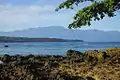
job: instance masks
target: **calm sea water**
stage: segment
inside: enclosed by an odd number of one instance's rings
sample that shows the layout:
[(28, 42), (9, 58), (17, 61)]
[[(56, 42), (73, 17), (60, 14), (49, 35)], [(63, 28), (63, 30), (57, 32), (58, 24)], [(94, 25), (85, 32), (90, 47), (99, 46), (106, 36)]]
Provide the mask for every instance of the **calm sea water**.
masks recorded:
[[(0, 55), (7, 54), (13, 55), (17, 54), (26, 55), (30, 54), (41, 55), (65, 55), (67, 50), (71, 49), (76, 50), (83, 52), (89, 50), (101, 49), (110, 48), (119, 47), (120, 49), (120, 42), (38, 42), (40, 43), (36, 42), (26, 42), (24, 43), (0, 43)], [(4, 45), (8, 45), (10, 47), (6, 48), (4, 47)]]

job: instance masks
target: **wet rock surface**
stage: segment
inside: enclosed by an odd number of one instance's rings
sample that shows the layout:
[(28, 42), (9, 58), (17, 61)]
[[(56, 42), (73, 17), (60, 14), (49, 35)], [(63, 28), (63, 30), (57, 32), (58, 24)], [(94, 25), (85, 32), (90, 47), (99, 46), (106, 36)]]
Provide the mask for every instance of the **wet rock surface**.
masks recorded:
[(5, 55), (0, 57), (0, 80), (119, 80), (120, 78), (120, 48), (113, 48), (115, 49), (97, 50), (87, 51), (84, 53), (82, 53), (78, 51), (72, 50), (68, 50), (66, 56), (36, 56), (31, 54), (27, 56), (16, 55), (12, 56), (5, 54)]

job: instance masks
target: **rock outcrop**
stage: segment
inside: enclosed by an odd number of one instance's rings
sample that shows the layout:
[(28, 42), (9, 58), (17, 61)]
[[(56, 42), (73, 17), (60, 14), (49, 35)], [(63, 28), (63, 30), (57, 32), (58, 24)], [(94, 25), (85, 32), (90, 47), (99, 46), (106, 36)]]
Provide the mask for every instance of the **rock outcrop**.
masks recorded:
[(115, 49), (97, 50), (87, 51), (84, 53), (82, 53), (78, 51), (72, 50), (68, 50), (66, 56), (38, 56), (40, 55), (36, 56), (31, 54), (27, 56), (15, 55), (13, 56), (6, 54), (5, 55), (0, 57), (0, 80), (119, 80), (120, 78), (120, 48), (113, 48)]

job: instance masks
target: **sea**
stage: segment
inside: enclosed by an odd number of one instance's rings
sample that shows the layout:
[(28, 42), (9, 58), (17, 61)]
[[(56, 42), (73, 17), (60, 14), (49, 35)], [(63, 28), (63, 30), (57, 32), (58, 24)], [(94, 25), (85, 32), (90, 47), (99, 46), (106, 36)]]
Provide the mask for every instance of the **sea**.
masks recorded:
[[(67, 50), (76, 50), (84, 53), (85, 51), (90, 50), (98, 50), (110, 48), (116, 48), (114, 47), (120, 48), (120, 42), (17, 42), (15, 43), (0, 43), (0, 55), (8, 54), (11, 55), (17, 55), (15, 54), (23, 55), (27, 55), (31, 54), (38, 55), (66, 55)], [(8, 47), (5, 47), (5, 45), (8, 45)]]

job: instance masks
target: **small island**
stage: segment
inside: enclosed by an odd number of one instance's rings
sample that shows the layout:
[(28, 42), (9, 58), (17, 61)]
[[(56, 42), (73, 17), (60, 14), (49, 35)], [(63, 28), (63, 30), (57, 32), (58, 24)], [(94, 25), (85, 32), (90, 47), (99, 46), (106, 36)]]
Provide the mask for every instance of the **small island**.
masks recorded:
[(66, 39), (54, 38), (35, 38), (21, 37), (10, 37), (4, 36), (0, 36), (0, 42), (85, 42), (83, 40), (79, 40), (73, 39), (75, 40), (70, 39)]

